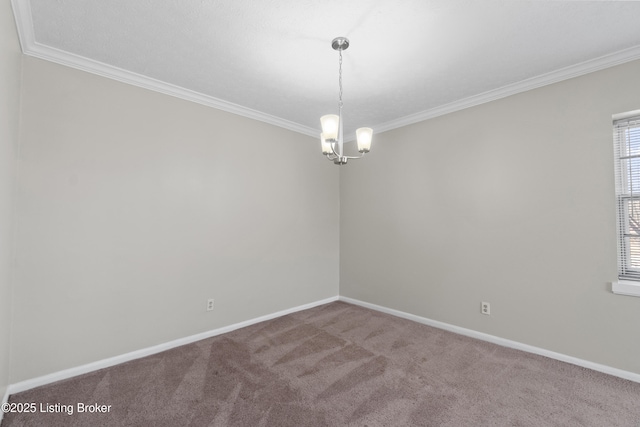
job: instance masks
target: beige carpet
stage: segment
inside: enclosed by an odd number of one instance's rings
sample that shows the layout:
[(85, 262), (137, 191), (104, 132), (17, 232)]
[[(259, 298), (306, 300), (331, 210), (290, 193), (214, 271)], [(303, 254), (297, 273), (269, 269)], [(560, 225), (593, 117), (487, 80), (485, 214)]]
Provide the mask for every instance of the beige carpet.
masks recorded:
[[(286, 316), (127, 363), (11, 396), (10, 402), (37, 403), (35, 414), (6, 413), (2, 426), (351, 426), (640, 426), (640, 384), (550, 359), (494, 345), (341, 302), (336, 302)], [(89, 405), (111, 405), (105, 413), (87, 412), (88, 408), (106, 409), (100, 406), (84, 406), (85, 412), (78, 413), (78, 403)], [(41, 412), (42, 405), (54, 411)]]

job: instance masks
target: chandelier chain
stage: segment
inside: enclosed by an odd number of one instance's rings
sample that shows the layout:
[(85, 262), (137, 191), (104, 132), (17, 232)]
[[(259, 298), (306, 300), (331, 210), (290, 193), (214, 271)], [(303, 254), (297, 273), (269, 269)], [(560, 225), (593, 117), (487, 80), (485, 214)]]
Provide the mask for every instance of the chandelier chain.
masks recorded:
[(342, 97), (343, 93), (342, 78), (342, 50), (339, 50), (339, 104), (338, 104), (340, 109), (342, 108), (343, 104)]

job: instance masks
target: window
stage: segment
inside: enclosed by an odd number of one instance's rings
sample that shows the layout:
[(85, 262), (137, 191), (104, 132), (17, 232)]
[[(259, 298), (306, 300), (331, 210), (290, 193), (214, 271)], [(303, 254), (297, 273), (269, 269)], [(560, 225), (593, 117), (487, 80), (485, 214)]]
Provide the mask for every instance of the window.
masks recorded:
[(613, 124), (614, 132), (614, 151), (615, 159), (617, 218), (618, 252), (618, 274), (619, 282), (613, 284), (613, 292), (618, 293), (640, 296), (640, 114), (631, 117), (615, 120)]

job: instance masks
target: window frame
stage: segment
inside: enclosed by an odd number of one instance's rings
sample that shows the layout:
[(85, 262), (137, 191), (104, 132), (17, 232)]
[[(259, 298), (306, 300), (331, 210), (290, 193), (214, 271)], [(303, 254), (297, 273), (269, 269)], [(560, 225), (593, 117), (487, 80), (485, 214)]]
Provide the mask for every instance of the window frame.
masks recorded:
[[(640, 174), (640, 136), (633, 135), (629, 135), (629, 129), (636, 129), (640, 135), (640, 110), (613, 116), (613, 136), (614, 150), (616, 198), (616, 229), (618, 276), (618, 282), (612, 282), (612, 292), (618, 294), (640, 297), (640, 265), (632, 268), (631, 261), (638, 252), (631, 250), (630, 238), (635, 237), (640, 242), (640, 232), (632, 233), (630, 229), (631, 219), (629, 212), (629, 201), (637, 200), (640, 204)], [(634, 182), (636, 185), (637, 189), (634, 189)]]

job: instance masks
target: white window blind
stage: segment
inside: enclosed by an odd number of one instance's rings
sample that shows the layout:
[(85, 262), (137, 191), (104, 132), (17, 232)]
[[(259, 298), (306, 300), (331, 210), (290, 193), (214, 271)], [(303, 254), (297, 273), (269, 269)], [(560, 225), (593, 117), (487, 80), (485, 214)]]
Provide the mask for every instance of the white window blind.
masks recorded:
[(618, 250), (618, 274), (620, 280), (629, 280), (640, 281), (640, 116), (633, 117), (614, 121), (614, 145), (616, 184), (617, 218)]

